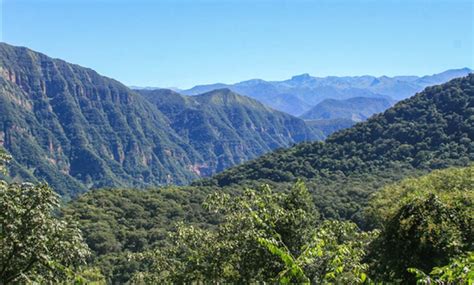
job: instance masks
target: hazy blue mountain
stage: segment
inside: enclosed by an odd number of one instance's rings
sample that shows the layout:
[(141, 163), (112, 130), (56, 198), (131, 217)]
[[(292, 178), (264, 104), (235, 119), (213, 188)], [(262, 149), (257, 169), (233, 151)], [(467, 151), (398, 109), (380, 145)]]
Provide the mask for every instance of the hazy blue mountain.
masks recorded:
[(293, 115), (299, 116), (310, 109), (317, 104), (325, 99), (336, 99), (340, 100), (355, 97), (389, 97), (398, 101), (409, 97), (429, 86), (443, 83), (457, 77), (465, 76), (473, 71), (468, 68), (463, 68), (444, 71), (442, 73), (420, 77), (416, 76), (397, 76), (393, 77), (383, 76), (378, 77), (366, 75), (364, 76), (347, 76), (339, 77), (335, 76), (321, 77), (315, 77), (305, 74), (294, 76), (290, 79), (282, 81), (267, 81), (259, 79), (255, 79), (241, 82), (234, 84), (224, 84), (200, 85), (187, 90), (182, 90), (181, 94), (194, 95), (213, 90), (217, 88), (228, 88), (240, 94), (254, 98), (275, 109), (283, 111)]
[(387, 98), (375, 97), (371, 98), (367, 97), (355, 97), (348, 99), (342, 100), (330, 99), (326, 99), (319, 103), (300, 117), (307, 120), (320, 120), (343, 119), (348, 119), (357, 122), (363, 121), (365, 120), (374, 114), (382, 112), (392, 106), (394, 102)]

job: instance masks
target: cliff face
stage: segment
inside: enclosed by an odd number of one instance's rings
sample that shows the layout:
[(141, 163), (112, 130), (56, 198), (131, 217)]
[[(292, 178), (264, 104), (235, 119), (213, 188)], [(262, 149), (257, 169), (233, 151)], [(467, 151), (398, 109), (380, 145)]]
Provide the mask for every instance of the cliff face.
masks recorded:
[(12, 170), (15, 176), (44, 178), (64, 194), (73, 194), (94, 187), (175, 183), (180, 184), (198, 176), (192, 170), (193, 165), (200, 161), (199, 155), (180, 138), (170, 126), (169, 121), (151, 104), (117, 81), (101, 76), (92, 70), (51, 58), (24, 48), (18, 48), (0, 44), (1, 114), (0, 128), (4, 146), (15, 158)]
[(73, 196), (90, 188), (111, 187), (142, 187), (167, 184), (185, 184), (198, 177), (210, 175), (279, 147), (286, 147), (301, 141), (323, 138), (318, 132), (306, 126), (303, 120), (271, 109), (252, 99), (227, 91), (212, 92), (191, 98), (177, 94), (157, 97), (155, 93), (139, 94), (114, 80), (100, 75), (94, 71), (23, 48), (0, 44), (0, 142), (14, 157), (10, 171), (11, 175), (26, 180), (45, 180), (64, 196)]

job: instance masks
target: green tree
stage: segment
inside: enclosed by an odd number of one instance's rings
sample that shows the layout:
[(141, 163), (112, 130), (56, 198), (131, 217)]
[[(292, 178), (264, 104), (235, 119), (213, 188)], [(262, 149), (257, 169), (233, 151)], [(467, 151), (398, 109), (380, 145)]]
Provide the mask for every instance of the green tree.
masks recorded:
[(222, 215), (222, 222), (214, 229), (208, 230), (182, 224), (178, 225), (176, 232), (172, 234), (173, 243), (171, 247), (163, 248), (135, 255), (142, 262), (149, 265), (148, 270), (134, 275), (133, 281), (138, 283), (145, 282), (153, 283), (164, 282), (220, 282), (245, 283), (274, 281), (283, 282), (341, 282), (345, 280), (357, 280), (361, 282), (367, 278), (364, 272), (368, 266), (362, 262), (368, 244), (373, 238), (373, 234), (361, 233), (353, 223), (327, 221), (319, 225), (319, 219), (310, 195), (303, 183), (297, 182), (288, 193), (274, 192), (266, 185), (257, 190), (246, 190), (242, 195), (233, 197), (222, 193), (211, 194), (204, 205), (206, 209)]
[(474, 252), (467, 252), (467, 254), (451, 260), (448, 265), (433, 268), (429, 275), (420, 270), (415, 268), (409, 268), (408, 272), (415, 274), (417, 280), (417, 284), (437, 284), (444, 285), (465, 284), (472, 285), (474, 282)]
[(407, 179), (398, 184), (387, 187), (376, 195), (367, 211), (376, 225), (381, 226), (381, 234), (374, 242), (372, 246), (372, 267), (376, 275), (381, 279), (408, 282), (414, 282), (414, 276), (408, 272), (406, 268), (416, 268), (427, 273), (434, 267), (438, 267), (448, 263), (451, 259), (473, 250), (474, 222), (474, 165), (466, 168), (441, 170), (417, 179)]
[(279, 239), (271, 239), (259, 238), (259, 242), (263, 245), (271, 252), (279, 257), (285, 266), (283, 270), (273, 280), (282, 283), (304, 283), (325, 284), (329, 283), (344, 284), (362, 284), (368, 280), (367, 274), (368, 266), (363, 260), (366, 256), (367, 248), (372, 240), (377, 236), (378, 231), (368, 232), (361, 232), (355, 224), (350, 222), (336, 221), (326, 220), (314, 230), (312, 239), (303, 247), (300, 255), (295, 257)]
[[(34, 185), (29, 183), (9, 183), (0, 179), (0, 254), (1, 258), (0, 271), (0, 280), (2, 284), (14, 283), (45, 282), (76, 281), (80, 282), (85, 280), (78, 272), (82, 270), (81, 266), (85, 265), (85, 261), (89, 254), (89, 250), (83, 241), (81, 234), (74, 223), (58, 218), (54, 212), (59, 205), (59, 198), (52, 189), (45, 184)], [(10, 157), (0, 150), (0, 169), (5, 173), (5, 166)]]

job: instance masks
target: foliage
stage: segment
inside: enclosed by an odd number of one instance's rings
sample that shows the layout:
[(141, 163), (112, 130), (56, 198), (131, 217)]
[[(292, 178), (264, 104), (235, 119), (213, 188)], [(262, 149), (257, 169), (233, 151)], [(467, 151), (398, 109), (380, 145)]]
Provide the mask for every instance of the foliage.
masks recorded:
[(459, 201), (466, 206), (474, 200), (474, 165), (462, 168), (451, 168), (447, 170), (437, 170), (418, 178), (408, 178), (395, 184), (388, 185), (376, 193), (372, 196), (369, 204), (365, 209), (365, 213), (367, 220), (372, 222), (372, 226), (379, 228), (398, 212), (402, 206), (407, 204), (417, 198), (424, 197), (434, 194), (444, 201), (448, 201), (451, 205)]
[(6, 175), (7, 173), (7, 163), (11, 160), (11, 156), (6, 153), (1, 147), (0, 150), (0, 174)]
[[(59, 204), (59, 198), (52, 189), (45, 184), (34, 185), (29, 183), (17, 184), (0, 180), (0, 231), (0, 254), (1, 258), (0, 273), (1, 284), (32, 282), (42, 283), (47, 282), (63, 282), (83, 279), (80, 274), (81, 269), (90, 253), (88, 248), (83, 241), (80, 231), (73, 222), (57, 218), (54, 213)], [(1, 149), (0, 158), (2, 169), (9, 158)]]
[(417, 268), (423, 271), (428, 271), (434, 267), (446, 264), (450, 259), (460, 255), (465, 252), (473, 250), (474, 222), (474, 166), (461, 169), (449, 169), (435, 172), (418, 179), (408, 179), (396, 185), (387, 187), (375, 196), (369, 207), (368, 212), (376, 216), (375, 220), (382, 230), (379, 238), (374, 241), (371, 250), (372, 268), (376, 275), (383, 280), (412, 280), (413, 276), (407, 272), (406, 268)]
[(281, 241), (259, 238), (259, 242), (266, 247), (274, 254), (278, 255), (285, 264), (285, 268), (278, 275), (275, 281), (282, 283), (303, 283), (324, 284), (328, 283), (355, 284), (361, 284), (369, 280), (367, 276), (368, 265), (362, 261), (366, 254), (367, 247), (377, 234), (377, 231), (366, 233), (360, 232), (356, 225), (350, 222), (332, 221), (327, 220), (315, 229), (313, 238), (304, 246), (301, 254), (296, 258), (287, 250), (285, 245)]
[(465, 255), (452, 259), (449, 264), (441, 267), (434, 267), (431, 271), (429, 275), (418, 269), (414, 268), (410, 268), (408, 272), (415, 274), (417, 280), (417, 284), (440, 284), (444, 285), (457, 284), (467, 284), (472, 285), (474, 281), (474, 252), (470, 251)]
[(172, 236), (173, 242), (171, 247), (157, 249), (136, 255), (139, 260), (150, 265), (147, 271), (135, 274), (133, 281), (150, 283), (165, 282), (181, 283), (194, 282), (220, 282), (243, 283), (267, 281), (292, 282), (341, 282), (349, 280), (358, 280), (361, 284), (366, 278), (364, 271), (369, 267), (361, 261), (365, 254), (365, 248), (373, 238), (374, 234), (361, 233), (354, 224), (346, 222), (327, 221), (317, 226), (318, 216), (307, 190), (302, 183), (298, 182), (289, 193), (275, 193), (267, 186), (262, 186), (258, 191), (248, 190), (241, 196), (233, 197), (220, 193), (214, 193), (209, 196), (205, 205), (208, 210), (223, 214), (223, 222), (214, 230), (207, 230), (181, 224)]
[(204, 211), (201, 206), (207, 194), (216, 190), (211, 188), (169, 187), (143, 190), (135, 189), (105, 189), (91, 191), (69, 203), (62, 209), (65, 216), (79, 222), (79, 226), (84, 235), (86, 242), (93, 252), (92, 265), (99, 267), (109, 282), (114, 284), (118, 283), (123, 284), (129, 279), (134, 271), (140, 270), (144, 266), (135, 261), (129, 261), (128, 254), (145, 251), (156, 246), (168, 246), (168, 232), (174, 231), (176, 223), (183, 222), (187, 224), (205, 227), (210, 227), (217, 222), (217, 218)]

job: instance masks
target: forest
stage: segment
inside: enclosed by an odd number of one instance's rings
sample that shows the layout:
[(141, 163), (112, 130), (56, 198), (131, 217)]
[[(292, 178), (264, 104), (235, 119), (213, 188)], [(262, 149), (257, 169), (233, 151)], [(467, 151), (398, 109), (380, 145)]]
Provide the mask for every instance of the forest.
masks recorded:
[(231, 283), (378, 284), (382, 283), (415, 284), (472, 284), (474, 277), (474, 204), (474, 74), (438, 86), (430, 87), (384, 112), (352, 127), (335, 133), (322, 142), (302, 143), (286, 149), (281, 149), (187, 186), (166, 186), (144, 189), (121, 187), (92, 190), (70, 201), (63, 199), (46, 183), (22, 183), (10, 176), (6, 167), (14, 158), (4, 150), (0, 151), (1, 256), (0, 279), (3, 284), (29, 283), (124, 284), (191, 283)]

